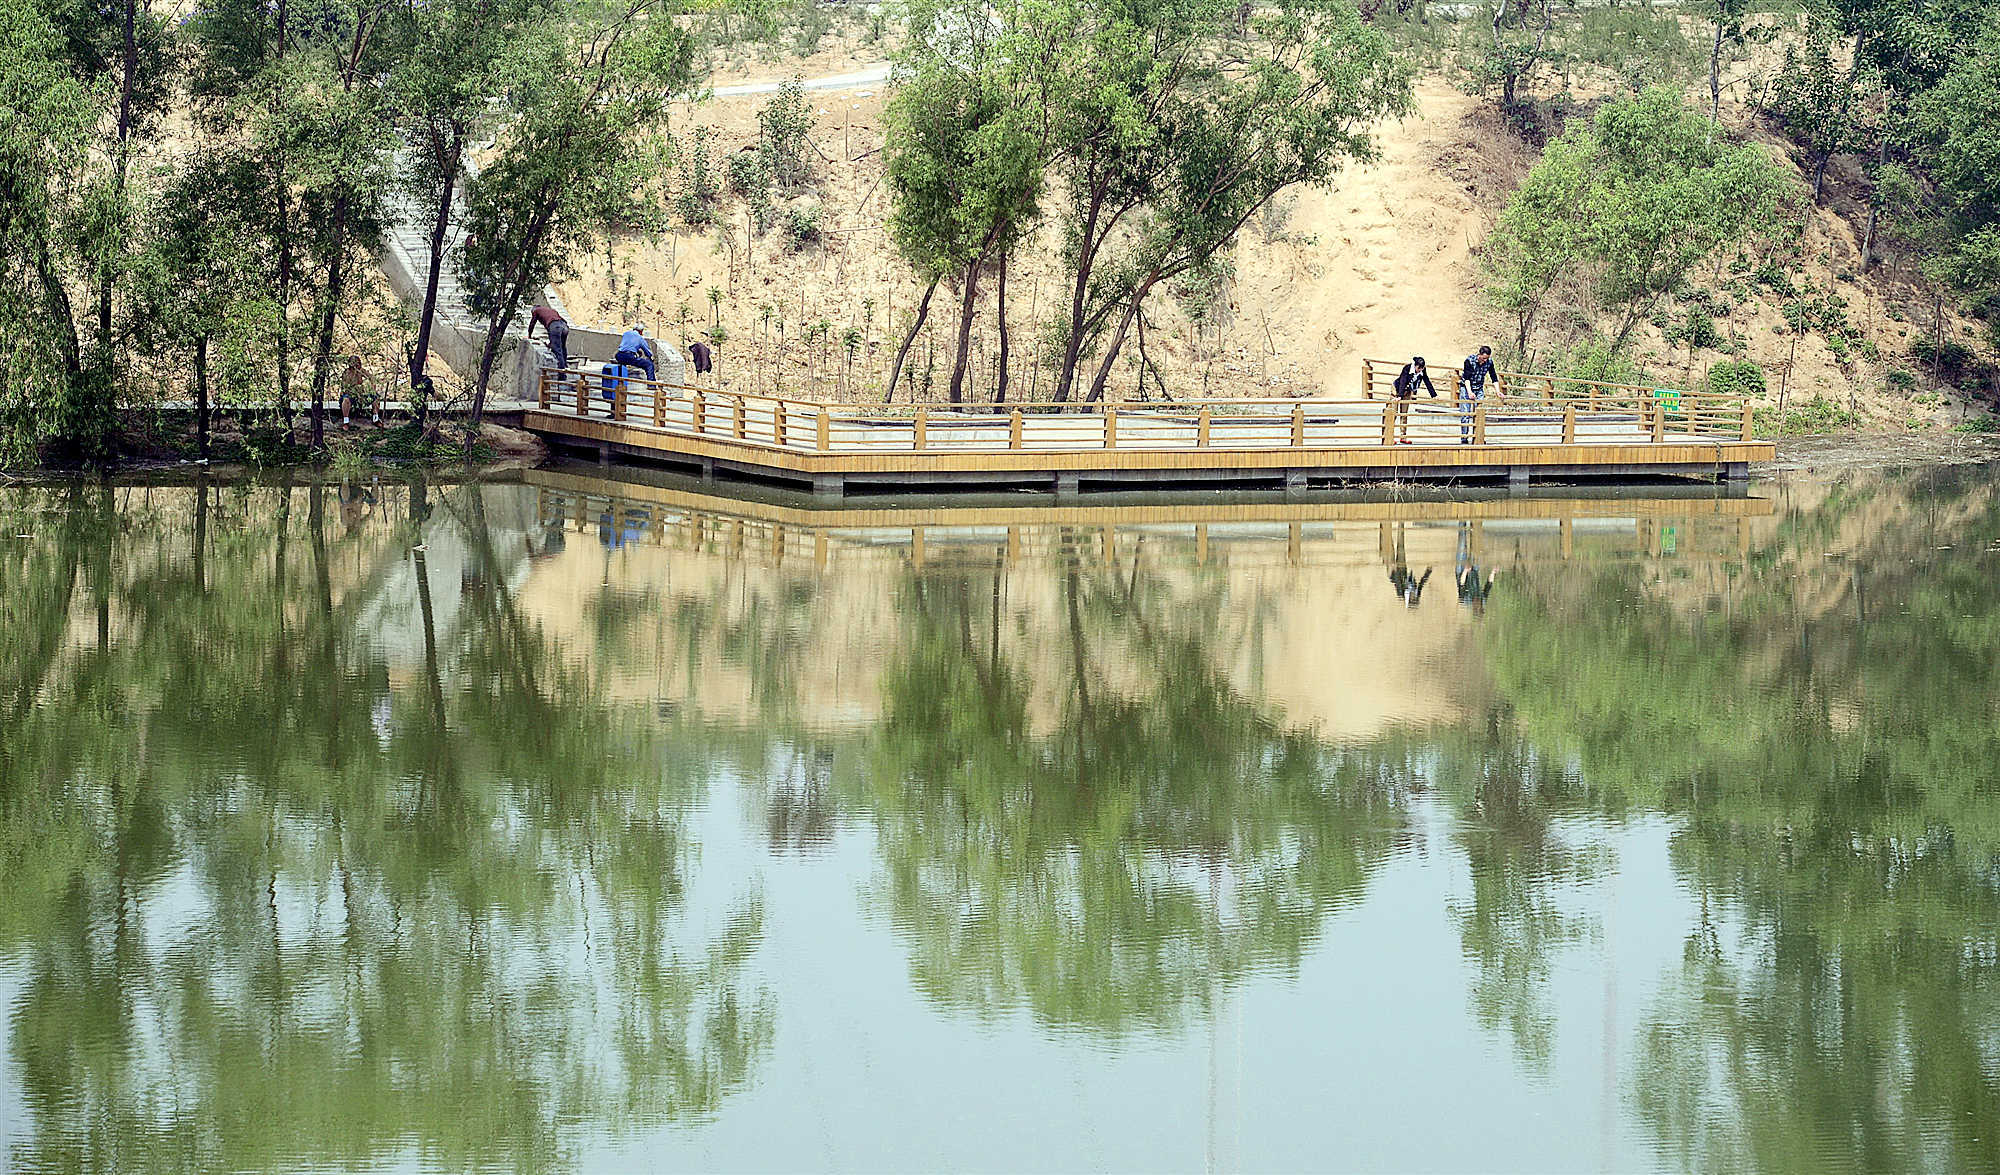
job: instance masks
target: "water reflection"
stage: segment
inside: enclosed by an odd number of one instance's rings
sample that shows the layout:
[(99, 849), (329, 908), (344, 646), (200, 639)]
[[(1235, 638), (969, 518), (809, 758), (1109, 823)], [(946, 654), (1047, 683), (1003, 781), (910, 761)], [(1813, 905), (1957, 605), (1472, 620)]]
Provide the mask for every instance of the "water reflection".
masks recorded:
[[(1784, 486), (1771, 497), (1546, 498), (1149, 507), (804, 509), (536, 472), (528, 485), (73, 485), (0, 494), (1, 559), (0, 974), (13, 992), (6, 1051), (26, 1118), (11, 1163), (32, 1170), (343, 1166), (779, 1166), (1154, 1165), (1968, 1169), (2000, 1165), (2000, 943), (2000, 680), (2000, 508), (1986, 475), (1943, 472)], [(1119, 1110), (1118, 1089), (1172, 1102), (1145, 1058), (1200, 1069), (1203, 1151), (1176, 1148), (1173, 1114)], [(989, 1113), (953, 1101), (948, 1136), (923, 1089), (965, 1083)], [(1018, 1153), (1004, 1085), (1052, 1142)], [(1369, 1112), (1357, 1091), (1402, 1073), (1395, 1110)], [(849, 1113), (812, 1109), (851, 1087)]]
[(28, 1170), (199, 1170), (369, 1164), (398, 1154), (447, 1169), (492, 1162), (549, 1167), (591, 1131), (705, 1114), (751, 1075), (772, 1036), (773, 1007), (741, 965), (760, 936), (758, 895), (747, 893), (720, 926), (692, 934), (679, 921), (687, 779), (661, 768), (662, 748), (516, 607), (487, 497), (520, 507), (517, 494), (388, 485), (349, 498), (331, 522), (323, 488), (195, 486), (14, 492), (3, 500), (8, 534), (22, 534), (0, 570), (10, 607), (5, 640), (4, 860), (8, 894), (0, 945), (23, 973), (8, 1035), (33, 1129), (12, 1162)]

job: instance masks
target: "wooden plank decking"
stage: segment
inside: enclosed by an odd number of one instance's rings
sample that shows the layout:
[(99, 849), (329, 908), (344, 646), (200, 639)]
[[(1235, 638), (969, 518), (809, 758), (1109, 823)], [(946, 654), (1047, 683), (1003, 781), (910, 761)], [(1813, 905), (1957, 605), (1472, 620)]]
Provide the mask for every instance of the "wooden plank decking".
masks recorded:
[(1038, 485), (1064, 494), (1094, 484), (1261, 483), (1297, 489), (1321, 482), (1502, 479), (1522, 485), (1532, 478), (1627, 477), (1668, 474), (1715, 479), (1744, 479), (1750, 463), (1771, 458), (1773, 445), (1751, 438), (1749, 406), (1739, 397), (1671, 392), (1532, 376), (1503, 375), (1510, 393), (1464, 414), (1447, 398), (1402, 404), (1373, 397), (1376, 364), (1364, 366), (1370, 398), (1351, 400), (1215, 400), (1133, 404), (970, 406), (842, 404), (544, 371), (537, 406), (524, 412), (524, 425), (559, 446), (595, 452), (604, 461), (622, 457), (788, 482), (837, 498), (852, 485), (963, 489), (983, 484)]

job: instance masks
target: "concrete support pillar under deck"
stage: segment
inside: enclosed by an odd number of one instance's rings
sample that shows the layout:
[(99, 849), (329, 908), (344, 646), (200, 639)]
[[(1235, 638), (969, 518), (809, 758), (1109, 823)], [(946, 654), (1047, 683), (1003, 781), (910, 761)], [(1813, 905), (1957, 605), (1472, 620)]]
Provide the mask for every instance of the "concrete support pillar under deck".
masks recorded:
[(1510, 490), (1525, 489), (1530, 485), (1530, 473), (1526, 467), (1514, 467), (1509, 469), (1508, 476), (1508, 485)]
[(843, 500), (845, 492), (844, 476), (839, 474), (814, 474), (812, 478), (813, 493), (816, 498), (835, 500)]
[(1080, 477), (1078, 473), (1072, 472), (1057, 472), (1055, 476), (1055, 492), (1058, 497), (1076, 497), (1080, 492)]

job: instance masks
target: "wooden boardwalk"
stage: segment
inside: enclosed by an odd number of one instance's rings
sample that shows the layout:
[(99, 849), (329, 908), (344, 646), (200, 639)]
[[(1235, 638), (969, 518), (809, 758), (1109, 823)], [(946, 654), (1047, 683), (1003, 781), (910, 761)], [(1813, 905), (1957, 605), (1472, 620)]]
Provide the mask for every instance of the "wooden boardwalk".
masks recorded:
[(1739, 562), (1751, 547), (1751, 524), (1774, 514), (1771, 500), (1716, 491), (1587, 497), (1497, 496), (1469, 499), (1188, 502), (1153, 504), (1097, 504), (1089, 499), (1049, 504), (802, 506), (540, 469), (522, 475), (537, 492), (540, 524), (596, 537), (608, 547), (651, 547), (728, 552), (754, 562), (814, 566), (886, 559), (920, 564), (958, 552), (994, 552), (1011, 561), (1070, 551), (1107, 559), (1146, 543), (1187, 546), (1198, 564), (1225, 550), (1309, 565), (1372, 559), (1379, 528), (1469, 528), (1483, 540), (1503, 541), (1526, 561), (1571, 559), (1577, 554), (1708, 562)]
[(683, 466), (710, 477), (726, 474), (793, 484), (836, 498), (853, 487), (962, 490), (995, 485), (1033, 486), (1065, 494), (1093, 487), (1210, 483), (1271, 485), (1295, 491), (1314, 484), (1422, 480), (1436, 481), (1629, 478), (1667, 474), (1715, 480), (1742, 480), (1752, 462), (1771, 459), (1774, 446), (1751, 437), (1749, 404), (1735, 397), (1502, 373), (1506, 393), (1464, 413), (1447, 397), (1400, 404), (1381, 395), (1382, 364), (1365, 363), (1363, 399), (1239, 399), (1135, 403), (968, 406), (843, 404), (544, 370), (536, 406), (523, 413), (524, 425), (556, 446), (613, 458)]

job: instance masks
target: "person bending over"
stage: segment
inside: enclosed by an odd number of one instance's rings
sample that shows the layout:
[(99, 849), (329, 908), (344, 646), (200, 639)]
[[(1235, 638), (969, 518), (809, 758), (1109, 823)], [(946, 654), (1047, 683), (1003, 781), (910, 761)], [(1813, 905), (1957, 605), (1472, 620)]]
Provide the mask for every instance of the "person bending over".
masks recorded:
[(1411, 443), (1408, 438), (1410, 403), (1415, 397), (1417, 385), (1421, 384), (1433, 399), (1437, 397), (1437, 392), (1428, 375), (1424, 357), (1416, 356), (1402, 368), (1394, 383), (1394, 391), (1397, 401), (1396, 411), (1399, 434), (1398, 443), (1407, 444)]
[(651, 381), (656, 379), (656, 363), (653, 349), (645, 338), (643, 324), (634, 324), (621, 337), (619, 349), (613, 359), (619, 365), (637, 367), (643, 371), (646, 379)]

